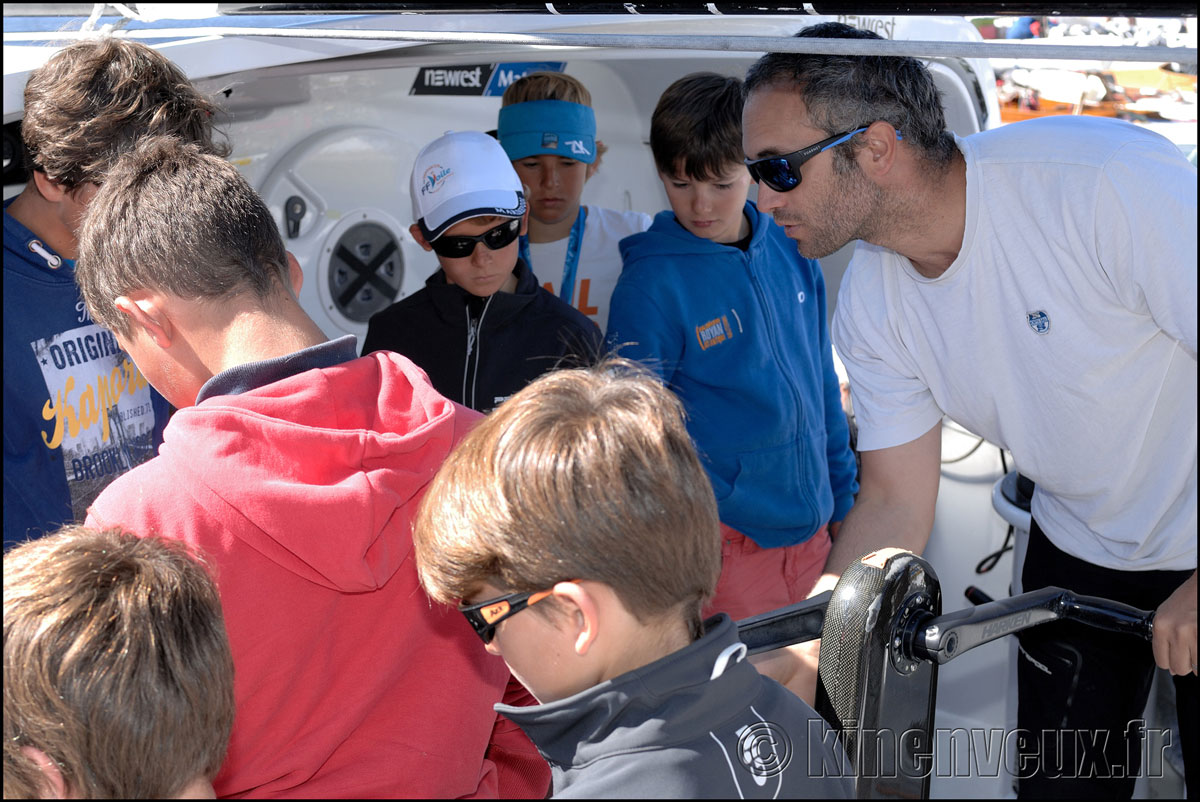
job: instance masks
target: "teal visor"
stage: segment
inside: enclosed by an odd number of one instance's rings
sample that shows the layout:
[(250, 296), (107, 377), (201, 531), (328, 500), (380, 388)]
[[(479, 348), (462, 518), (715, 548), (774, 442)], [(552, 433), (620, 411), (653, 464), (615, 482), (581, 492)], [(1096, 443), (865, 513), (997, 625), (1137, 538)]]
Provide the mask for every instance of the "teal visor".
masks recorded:
[(558, 100), (542, 100), (521, 103), (502, 107), (499, 114), (498, 139), (511, 161), (542, 154), (556, 155), (590, 164), (596, 160), (595, 135), (595, 119), (593, 109), (581, 104)]

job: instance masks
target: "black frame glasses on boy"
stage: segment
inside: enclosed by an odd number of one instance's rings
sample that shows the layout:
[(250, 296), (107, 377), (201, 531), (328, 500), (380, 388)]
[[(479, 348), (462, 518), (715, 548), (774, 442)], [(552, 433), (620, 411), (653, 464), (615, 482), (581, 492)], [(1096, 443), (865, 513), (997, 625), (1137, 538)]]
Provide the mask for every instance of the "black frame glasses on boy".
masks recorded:
[(432, 241), (430, 245), (435, 253), (446, 258), (463, 258), (471, 255), (477, 243), (481, 242), (491, 250), (498, 250), (507, 246), (517, 238), (520, 232), (521, 218), (517, 217), (505, 221), (481, 234), (473, 236), (443, 236)]
[[(802, 181), (800, 167), (807, 161), (822, 152), (846, 141), (856, 134), (866, 130), (870, 126), (864, 126), (845, 133), (836, 134), (809, 146), (787, 154), (767, 157), (755, 160), (748, 159), (744, 160), (752, 179), (756, 182), (760, 181), (775, 191), (782, 193), (791, 191), (800, 185)], [(903, 140), (902, 136), (898, 130), (896, 134), (898, 140)]]
[[(495, 636), (497, 625), (504, 620), (522, 611), (553, 594), (553, 589), (534, 592), (520, 592), (507, 594), (474, 604), (461, 604), (458, 608), (470, 623), (485, 645), (491, 643)], [(574, 582), (579, 580), (568, 580)]]

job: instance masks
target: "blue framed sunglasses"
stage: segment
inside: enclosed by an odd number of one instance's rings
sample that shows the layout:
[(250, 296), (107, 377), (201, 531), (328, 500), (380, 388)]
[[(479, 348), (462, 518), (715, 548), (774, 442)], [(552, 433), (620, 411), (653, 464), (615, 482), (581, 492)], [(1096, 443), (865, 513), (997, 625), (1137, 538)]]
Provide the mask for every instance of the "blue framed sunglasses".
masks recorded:
[[(747, 159), (743, 160), (753, 181), (764, 183), (773, 190), (781, 193), (791, 191), (801, 184), (802, 178), (800, 167), (807, 161), (822, 152), (843, 143), (858, 133), (867, 130), (868, 125), (851, 131), (834, 135), (811, 145), (791, 153), (754, 160)], [(902, 135), (897, 131), (897, 139), (902, 140)]]

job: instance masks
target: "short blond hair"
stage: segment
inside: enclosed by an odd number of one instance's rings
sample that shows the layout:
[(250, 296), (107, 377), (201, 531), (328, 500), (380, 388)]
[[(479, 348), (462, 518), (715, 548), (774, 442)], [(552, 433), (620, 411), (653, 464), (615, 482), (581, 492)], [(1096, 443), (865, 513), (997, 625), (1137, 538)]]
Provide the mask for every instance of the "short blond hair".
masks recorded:
[(590, 93), (578, 79), (561, 72), (541, 71), (527, 74), (508, 86), (502, 96), (502, 107), (525, 102), (544, 100), (560, 100), (590, 106), (592, 102)]
[(701, 606), (714, 592), (720, 570), (720, 537), (715, 496), (686, 428), (683, 406), (655, 375), (633, 361), (611, 357), (592, 367), (557, 371), (542, 376), (501, 405), (460, 443), (438, 472), (422, 502), (413, 529), (420, 581), (435, 600), (453, 603), (475, 592), (484, 581), (512, 591), (537, 591), (569, 579), (596, 580), (611, 586), (628, 610), (645, 624), (679, 609), (694, 633), (699, 631)]

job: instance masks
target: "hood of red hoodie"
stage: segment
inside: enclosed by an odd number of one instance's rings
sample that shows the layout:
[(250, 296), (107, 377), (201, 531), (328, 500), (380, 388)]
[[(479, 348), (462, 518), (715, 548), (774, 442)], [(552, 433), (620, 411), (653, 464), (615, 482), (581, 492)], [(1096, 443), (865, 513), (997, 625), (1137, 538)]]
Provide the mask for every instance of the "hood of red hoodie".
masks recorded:
[(195, 406), (177, 411), (166, 430), (159, 457), (207, 502), (221, 507), (208, 511), (229, 522), (225, 536), (240, 538), (273, 561), (310, 581), (345, 592), (371, 591), (386, 583), (412, 551), (411, 522), (421, 495), (452, 447), (481, 416), (438, 395), (420, 369), (397, 353), (379, 352), (330, 368), (308, 371), (241, 394), (212, 397)]

